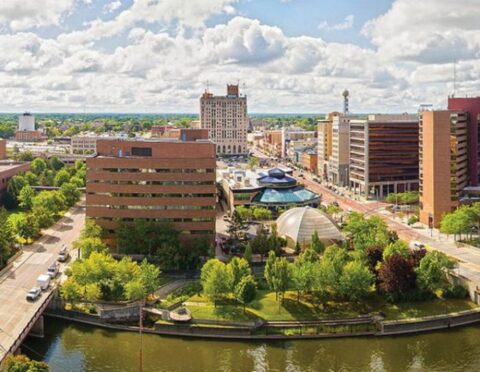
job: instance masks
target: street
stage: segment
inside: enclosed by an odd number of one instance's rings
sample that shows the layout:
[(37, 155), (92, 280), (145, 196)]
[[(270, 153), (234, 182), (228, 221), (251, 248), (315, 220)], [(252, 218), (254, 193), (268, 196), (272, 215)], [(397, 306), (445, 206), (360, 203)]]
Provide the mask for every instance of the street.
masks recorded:
[[(22, 254), (15, 260), (13, 264), (5, 273), (0, 276), (0, 360), (4, 358), (5, 351), (8, 350), (42, 304), (49, 292), (44, 292), (36, 302), (27, 302), (25, 298), (27, 291), (36, 285), (36, 279), (41, 274), (45, 274), (49, 266), (56, 261), (57, 255), (64, 243), (70, 250), (73, 242), (78, 238), (85, 221), (85, 213), (84, 206), (74, 207), (52, 227), (44, 231), (44, 235), (32, 245), (24, 247)], [(66, 264), (61, 264), (61, 272)]]

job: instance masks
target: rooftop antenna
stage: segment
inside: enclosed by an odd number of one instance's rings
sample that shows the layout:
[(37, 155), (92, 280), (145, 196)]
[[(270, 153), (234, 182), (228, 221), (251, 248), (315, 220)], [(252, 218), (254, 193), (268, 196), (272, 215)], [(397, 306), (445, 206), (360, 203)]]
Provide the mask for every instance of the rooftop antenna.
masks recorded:
[(210, 84), (208, 79), (206, 82), (206, 91), (209, 92), (209, 90)]
[(344, 98), (344, 104), (343, 111), (344, 115), (348, 115), (349, 111), (349, 92), (348, 90), (344, 90), (344, 92), (342, 94)]
[(242, 84), (242, 88), (243, 96), (247, 97), (246, 96), (246, 85), (244, 81)]

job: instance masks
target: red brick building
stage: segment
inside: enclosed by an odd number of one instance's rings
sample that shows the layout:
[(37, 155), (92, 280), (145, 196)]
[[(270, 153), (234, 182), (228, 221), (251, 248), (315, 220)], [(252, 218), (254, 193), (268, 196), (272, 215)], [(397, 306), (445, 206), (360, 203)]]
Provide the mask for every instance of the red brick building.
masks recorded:
[[(2, 199), (7, 188), (8, 182), (10, 178), (20, 173), (26, 172), (30, 170), (30, 162), (20, 162), (4, 161), (0, 161), (0, 200)], [(1, 140), (0, 145), (1, 147)]]
[(206, 238), (213, 244), (215, 237), (215, 215), (216, 195), (215, 176), (216, 160), (215, 145), (206, 139), (208, 135), (207, 131), (196, 131), (182, 130), (181, 140), (152, 140), (102, 139), (97, 141), (97, 156), (87, 159), (87, 206), (86, 215), (107, 231), (107, 241), (111, 246), (115, 246), (115, 231), (118, 219), (129, 222), (139, 219), (144, 219), (151, 222), (170, 224), (179, 231), (181, 241), (187, 243), (199, 238)]
[(7, 155), (6, 146), (6, 140), (2, 139), (0, 139), (0, 160), (6, 159)]

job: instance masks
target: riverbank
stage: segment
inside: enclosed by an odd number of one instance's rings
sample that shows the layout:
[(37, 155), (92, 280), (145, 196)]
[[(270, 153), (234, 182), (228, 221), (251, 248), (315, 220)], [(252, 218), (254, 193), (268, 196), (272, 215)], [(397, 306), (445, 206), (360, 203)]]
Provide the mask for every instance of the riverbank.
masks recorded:
[[(480, 309), (476, 309), (448, 314), (400, 320), (387, 321), (380, 317), (363, 316), (358, 318), (309, 321), (245, 322), (225, 322), (202, 320), (195, 320), (187, 324), (176, 323), (160, 320), (155, 322), (153, 326), (143, 327), (141, 332), (166, 336), (218, 339), (245, 340), (313, 339), (349, 337), (380, 337), (407, 334), (413, 334), (455, 328), (480, 323)], [(45, 315), (51, 317), (118, 331), (139, 332), (139, 326), (128, 325), (104, 321), (97, 315), (64, 310), (48, 311)]]

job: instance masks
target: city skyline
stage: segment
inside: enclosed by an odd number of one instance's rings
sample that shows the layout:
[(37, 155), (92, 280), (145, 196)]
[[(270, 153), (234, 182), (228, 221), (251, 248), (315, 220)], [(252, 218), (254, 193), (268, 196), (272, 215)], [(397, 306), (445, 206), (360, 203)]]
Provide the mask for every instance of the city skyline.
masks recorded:
[(478, 35), (480, 9), (474, 0), (462, 0), (454, 3), (444, 0), (429, 0), (421, 2), (410, 0), (352, 1), (336, 2), (330, 0), (320, 3), (310, 0), (198, 0), (194, 9), (187, 1), (99, 0), (75, 0), (45, 1), (41, 8), (35, 1), (11, 0), (0, 5), (0, 46), (8, 51), (0, 61), (1, 90), (5, 98), (0, 105), (1, 112), (20, 112), (26, 110), (37, 112), (198, 112), (198, 99), (208, 85), (213, 93), (221, 92), (226, 83), (239, 83), (249, 97), (251, 113), (308, 113), (327, 112), (341, 109), (341, 91), (350, 89), (352, 112), (414, 112), (420, 104), (429, 103), (439, 108), (446, 107), (446, 97), (454, 91), (454, 61), (456, 60), (456, 96), (475, 95), (480, 77), (480, 39)]

